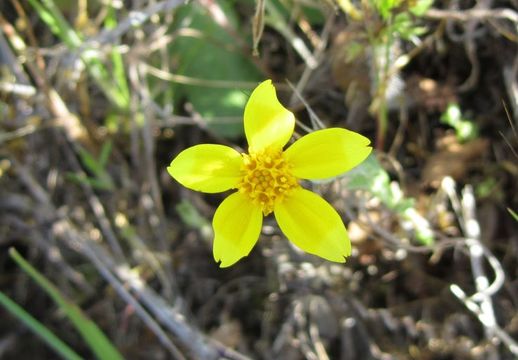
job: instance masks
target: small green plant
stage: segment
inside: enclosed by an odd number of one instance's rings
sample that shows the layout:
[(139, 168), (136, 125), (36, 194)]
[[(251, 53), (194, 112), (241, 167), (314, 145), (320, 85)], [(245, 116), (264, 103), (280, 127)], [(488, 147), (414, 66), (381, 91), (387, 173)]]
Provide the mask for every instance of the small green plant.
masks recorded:
[(504, 193), (502, 192), (501, 185), (494, 176), (489, 175), (475, 186), (475, 192), (478, 199), (491, 197), (494, 199), (499, 201), (503, 201)]
[(412, 37), (421, 35), (426, 32), (426, 28), (418, 24), (416, 20), (417, 18), (422, 16), (430, 8), (433, 3), (433, 0), (419, 0), (415, 1), (403, 0), (380, 0), (376, 1), (369, 1), (374, 6), (385, 22), (386, 26), (383, 30), (388, 33), (390, 32), (399, 37), (406, 40), (410, 40)]
[(396, 182), (391, 182), (389, 175), (383, 168), (374, 156), (369, 156), (361, 165), (346, 175), (348, 189), (353, 190), (362, 190), (367, 191), (376, 197), (389, 209), (398, 214), (401, 224), (404, 228), (408, 228), (412, 229), (418, 242), (424, 245), (432, 245), (435, 241), (433, 233), (427, 220), (417, 212), (414, 206), (414, 198), (409, 198), (404, 196), (399, 186)]
[(440, 119), (441, 123), (446, 124), (450, 126), (455, 129), (456, 134), (457, 138), (460, 142), (466, 142), (475, 139), (478, 135), (478, 127), (471, 120), (464, 118), (464, 117), (458, 104), (450, 103), (447, 108), (446, 111), (442, 114)]
[[(126, 81), (125, 72), (121, 56), (116, 50), (111, 51), (111, 70), (101, 61), (101, 57), (98, 50), (88, 46), (83, 40), (83, 36), (70, 25), (63, 15), (61, 11), (53, 0), (29, 0), (30, 5), (33, 7), (40, 18), (59, 39), (71, 50), (79, 52), (79, 56), (85, 65), (87, 71), (108, 99), (119, 109), (125, 112), (129, 112), (129, 93)], [(116, 19), (112, 8), (111, 7), (105, 22), (108, 29), (116, 26)]]
[(75, 182), (86, 184), (96, 189), (110, 191), (114, 189), (113, 181), (109, 173), (106, 168), (112, 148), (112, 143), (110, 140), (103, 144), (98, 160), (85, 149), (77, 144), (77, 148), (82, 165), (92, 174), (91, 178), (84, 174), (67, 173), (68, 179)]
[(197, 229), (206, 237), (212, 236), (212, 230), (210, 222), (198, 212), (198, 210), (189, 202), (183, 199), (175, 208), (180, 217), (185, 224), (193, 228)]
[[(367, 39), (370, 69), (372, 101), (370, 107), (370, 111), (377, 119), (377, 134), (376, 147), (383, 150), (388, 123), (388, 113), (389, 105), (394, 106), (394, 100), (399, 97), (402, 86), (401, 81), (398, 77), (399, 70), (407, 64), (410, 58), (408, 54), (401, 54), (401, 40), (414, 41), (428, 30), (421, 25), (419, 19), (432, 5), (433, 0), (362, 0), (359, 7), (349, 0), (341, 0), (337, 3), (350, 18), (356, 29), (363, 33), (357, 37)], [(354, 53), (361, 54), (365, 52), (356, 49)], [(348, 56), (352, 55), (348, 51)]]

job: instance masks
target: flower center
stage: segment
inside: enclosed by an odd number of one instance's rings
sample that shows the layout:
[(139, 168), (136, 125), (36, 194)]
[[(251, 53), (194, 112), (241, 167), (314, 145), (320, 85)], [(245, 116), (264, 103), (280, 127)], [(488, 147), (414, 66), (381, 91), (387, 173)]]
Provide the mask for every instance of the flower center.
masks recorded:
[(282, 200), (289, 191), (299, 186), (297, 180), (290, 172), (290, 167), (282, 155), (282, 151), (276, 151), (264, 150), (257, 153), (243, 154), (242, 179), (238, 186), (239, 191), (248, 196), (253, 203), (261, 207), (265, 216), (271, 213), (274, 209), (275, 203)]

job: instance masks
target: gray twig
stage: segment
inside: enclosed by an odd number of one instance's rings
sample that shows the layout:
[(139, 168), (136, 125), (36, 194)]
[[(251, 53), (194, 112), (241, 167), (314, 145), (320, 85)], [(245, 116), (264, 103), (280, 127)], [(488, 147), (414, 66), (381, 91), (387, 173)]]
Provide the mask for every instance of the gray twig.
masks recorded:
[[(447, 176), (442, 183), (442, 188), (448, 195), (453, 205), (465, 236), (465, 244), (468, 248), (471, 262), (471, 269), (477, 292), (471, 296), (467, 296), (465, 292), (456, 284), (449, 285), (451, 292), (471, 311), (475, 314), (483, 326), (489, 339), (497, 339), (503, 342), (514, 355), (518, 355), (518, 343), (507, 334), (498, 324), (496, 320), (491, 296), (498, 292), (503, 285), (505, 280), (505, 275), (500, 263), (492, 253), (486, 248), (482, 244), (480, 240), (480, 227), (475, 215), (476, 205), (472, 187), (469, 185), (465, 186), (462, 192), (462, 198), (459, 200), (455, 190), (455, 181)], [(487, 259), (495, 275), (494, 281), (490, 284), (483, 265), (484, 258)]]

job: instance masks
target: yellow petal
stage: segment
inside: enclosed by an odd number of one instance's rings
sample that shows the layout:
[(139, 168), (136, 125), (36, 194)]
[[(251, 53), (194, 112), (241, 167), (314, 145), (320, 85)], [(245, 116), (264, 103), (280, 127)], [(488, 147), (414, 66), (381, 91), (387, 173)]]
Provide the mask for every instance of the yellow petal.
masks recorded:
[(351, 254), (351, 244), (345, 227), (340, 217), (330, 204), (316, 194), (302, 188), (295, 190), (282, 202), (275, 207), (274, 213), (279, 226), (288, 239), (298, 247), (307, 252), (335, 262), (345, 262), (345, 258)]
[(281, 104), (277, 98), (275, 89), (270, 80), (267, 80), (258, 85), (252, 93), (246, 105), (244, 115), (244, 127), (246, 136), (249, 146), (249, 152), (255, 152), (260, 151), (269, 147), (276, 150), (281, 150), (291, 137), (294, 130), (295, 120), (294, 115)]
[(169, 174), (176, 180), (184, 186), (193, 190), (209, 193), (213, 193), (222, 192), (236, 187), (241, 177), (240, 171), (242, 162), (242, 157), (240, 153), (228, 146), (211, 144), (202, 144), (188, 148), (180, 153), (171, 163), (167, 169)]
[(355, 132), (340, 128), (328, 128), (330, 129), (319, 130), (304, 136), (291, 145), (285, 152), (285, 159), (293, 166), (292, 173), (295, 177), (306, 179), (324, 179), (339, 175), (353, 168), (362, 162), (370, 153), (372, 149), (369, 145), (371, 140)]
[(263, 218), (262, 211), (259, 207), (254, 206), (243, 194), (237, 192), (232, 194), (224, 200), (216, 210), (213, 220), (213, 227), (215, 235), (214, 241), (213, 252), (214, 258), (216, 262), (221, 261), (220, 267), (227, 267), (232, 265), (242, 258), (248, 255), (259, 238)]

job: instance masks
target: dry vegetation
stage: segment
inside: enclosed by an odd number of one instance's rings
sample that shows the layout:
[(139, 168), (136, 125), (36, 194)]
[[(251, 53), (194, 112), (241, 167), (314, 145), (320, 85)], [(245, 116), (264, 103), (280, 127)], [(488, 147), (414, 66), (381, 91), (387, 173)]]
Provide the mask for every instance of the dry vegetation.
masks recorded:
[[(233, 1), (193, 0), (187, 6), (178, 0), (87, 1), (5, 0), (0, 3), (0, 290), (30, 313), (84, 358), (94, 356), (62, 310), (7, 254), (13, 247), (100, 327), (126, 359), (512, 359), (518, 357), (518, 220), (511, 214), (518, 211), (518, 4), (516, 0), (436, 0), (422, 15), (409, 13), (415, 1), (402, 1), (384, 17), (366, 1), (323, 1), (301, 0)], [(375, 157), (348, 176), (323, 183), (307, 184), (334, 204), (348, 226), (354, 250), (346, 264), (333, 264), (293, 249), (271, 219), (267, 219), (259, 242), (250, 255), (229, 269), (221, 269), (213, 262), (211, 218), (223, 195), (205, 195), (186, 190), (168, 176), (165, 167), (180, 150), (197, 143), (221, 143), (243, 149), (242, 114), (245, 99), (260, 79), (273, 78), (282, 102), (298, 115), (298, 135), (322, 126), (347, 127), (368, 136), (376, 146)], [(57, 355), (14, 316), (0, 306), (0, 359), (54, 359)], [(59, 20), (50, 8), (53, 3), (64, 17)], [(399, 14), (407, 14), (409, 22), (401, 25)]]

